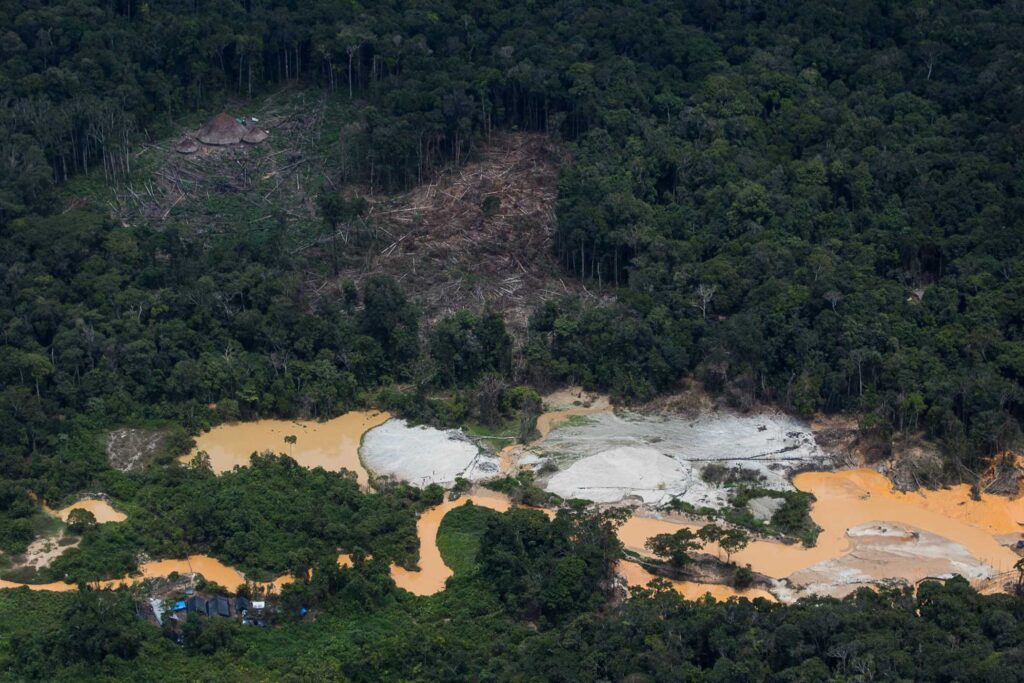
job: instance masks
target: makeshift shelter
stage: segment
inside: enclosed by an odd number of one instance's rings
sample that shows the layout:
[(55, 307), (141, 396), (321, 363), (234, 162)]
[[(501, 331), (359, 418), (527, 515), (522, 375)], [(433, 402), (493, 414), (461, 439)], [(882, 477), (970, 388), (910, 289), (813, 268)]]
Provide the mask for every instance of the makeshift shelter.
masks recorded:
[(186, 608), (188, 613), (197, 613), (206, 614), (207, 608), (205, 599), (199, 596), (194, 596), (188, 599)]
[(243, 138), (243, 142), (251, 144), (256, 144), (261, 143), (267, 139), (269, 135), (267, 131), (263, 129), (255, 127), (251, 127)]
[(247, 132), (246, 128), (228, 114), (222, 112), (211, 119), (207, 123), (199, 132), (197, 136), (199, 140), (205, 144), (214, 145), (227, 145), (240, 143)]
[(226, 617), (230, 616), (229, 606), (229, 602), (227, 598), (222, 596), (216, 596), (207, 601), (206, 607), (208, 616), (219, 616)]
[(192, 154), (199, 150), (199, 146), (196, 140), (190, 136), (185, 136), (179, 141), (175, 147), (175, 149), (178, 153), (185, 154)]

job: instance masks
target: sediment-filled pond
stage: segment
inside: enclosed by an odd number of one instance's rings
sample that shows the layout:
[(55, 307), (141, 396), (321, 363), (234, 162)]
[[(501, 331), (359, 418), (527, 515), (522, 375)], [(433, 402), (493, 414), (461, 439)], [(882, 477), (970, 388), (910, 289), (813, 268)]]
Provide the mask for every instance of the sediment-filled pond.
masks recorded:
[[(355, 473), (361, 486), (367, 486), (368, 475), (359, 458), (359, 448), (363, 435), (370, 429), (390, 419), (389, 413), (377, 411), (353, 411), (323, 422), (308, 421), (266, 420), (221, 425), (197, 437), (194, 450), (180, 459), (186, 463), (200, 451), (207, 452), (213, 470), (218, 473), (229, 471), (237, 466), (248, 466), (252, 453), (268, 451), (287, 454), (303, 466), (311, 468), (319, 467), (333, 471), (346, 469)], [(285, 437), (295, 437), (294, 443), (285, 442)]]
[(71, 511), (75, 509), (83, 509), (93, 514), (97, 523), (121, 522), (128, 518), (124, 513), (117, 510), (109, 503), (106, 500), (86, 498), (59, 510), (53, 510), (44, 506), (46, 511), (66, 522)]

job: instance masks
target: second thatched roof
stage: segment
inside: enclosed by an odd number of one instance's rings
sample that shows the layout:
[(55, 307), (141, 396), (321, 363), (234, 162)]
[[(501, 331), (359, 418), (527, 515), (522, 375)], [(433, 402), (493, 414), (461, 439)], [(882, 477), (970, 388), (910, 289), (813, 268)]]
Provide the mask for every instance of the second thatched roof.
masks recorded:
[(269, 135), (267, 131), (263, 129), (254, 127), (248, 129), (243, 138), (243, 142), (253, 144), (261, 143), (267, 139)]

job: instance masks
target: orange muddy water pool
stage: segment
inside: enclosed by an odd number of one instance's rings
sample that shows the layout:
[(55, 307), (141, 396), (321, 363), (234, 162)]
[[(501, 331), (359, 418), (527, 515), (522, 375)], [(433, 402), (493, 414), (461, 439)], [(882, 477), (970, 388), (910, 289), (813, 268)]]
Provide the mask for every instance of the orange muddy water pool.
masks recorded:
[[(732, 557), (740, 564), (750, 564), (753, 569), (773, 577), (782, 578), (823, 561), (844, 555), (852, 546), (845, 532), (852, 527), (871, 522), (897, 523), (924, 530), (965, 546), (975, 558), (989, 565), (997, 572), (1008, 571), (1019, 558), (1013, 551), (999, 543), (994, 536), (1024, 530), (1017, 520), (1024, 520), (1024, 502), (986, 495), (979, 501), (971, 501), (967, 485), (942, 490), (902, 493), (893, 491), (889, 480), (875, 470), (861, 469), (833, 472), (809, 472), (796, 475), (794, 485), (800, 490), (813, 493), (817, 499), (810, 516), (823, 529), (814, 548), (760, 540), (751, 542), (747, 548)], [(695, 529), (701, 524), (684, 524), (662, 519), (634, 516), (622, 526), (619, 536), (627, 548), (642, 552), (644, 542), (651, 536), (674, 531), (684, 526)], [(916, 580), (913, 567), (892, 563), (892, 576)], [(715, 545), (707, 546), (708, 552), (719, 552)]]
[[(204, 451), (209, 455), (212, 468), (217, 474), (229, 471), (236, 466), (248, 466), (252, 452), (272, 451), (289, 455), (301, 465), (310, 468), (320, 467), (334, 472), (343, 468), (356, 473), (360, 485), (364, 487), (368, 484), (368, 476), (360, 461), (358, 451), (362, 436), (368, 430), (390, 419), (389, 413), (376, 411), (354, 411), (324, 422), (306, 421), (268, 420), (220, 425), (196, 438), (196, 448), (179, 460), (187, 463), (198, 451)], [(285, 443), (285, 437), (295, 436), (295, 444)]]
[[(764, 598), (771, 601), (776, 601), (774, 596), (762, 589), (754, 588), (739, 590), (729, 586), (717, 584), (705, 584), (692, 582), (663, 579), (670, 583), (676, 591), (686, 598), (692, 600), (700, 599), (709, 594), (719, 600), (726, 600), (732, 597), (743, 597), (751, 600), (758, 597)], [(629, 586), (644, 586), (657, 577), (635, 562), (624, 560), (616, 564), (616, 571), (625, 578)]]
[(59, 510), (54, 510), (44, 505), (44, 510), (66, 522), (69, 514), (72, 510), (77, 508), (87, 510), (93, 514), (97, 523), (117, 522), (121, 522), (127, 519), (126, 515), (112, 507), (108, 502), (100, 499), (84, 499)]
[(464, 496), (455, 501), (446, 501), (439, 505), (424, 511), (417, 522), (417, 533), (420, 543), (420, 552), (419, 571), (410, 571), (392, 564), (391, 575), (397, 586), (417, 595), (429, 595), (444, 590), (446, 580), (454, 574), (444, 562), (436, 543), (438, 530), (445, 515), (454, 508), (464, 505), (467, 501), (502, 512), (511, 507), (507, 497), (499, 493), (485, 492), (476, 495)]

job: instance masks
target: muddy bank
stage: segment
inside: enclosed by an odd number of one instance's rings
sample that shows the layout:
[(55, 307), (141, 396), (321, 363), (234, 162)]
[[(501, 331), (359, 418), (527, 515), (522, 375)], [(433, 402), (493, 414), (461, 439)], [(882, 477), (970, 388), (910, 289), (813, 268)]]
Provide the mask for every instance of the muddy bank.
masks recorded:
[(83, 509), (93, 514), (97, 523), (112, 523), (121, 522), (127, 519), (127, 515), (117, 510), (106, 500), (99, 498), (86, 498), (58, 510), (54, 510), (43, 504), (44, 511), (66, 522), (72, 510), (77, 509)]
[(540, 458), (529, 450), (543, 442), (553, 430), (573, 418), (612, 410), (608, 396), (587, 392), (578, 387), (570, 387), (548, 395), (544, 399), (545, 412), (537, 417), (536, 428), (539, 437), (528, 445), (514, 444), (503, 449), (499, 454), (502, 474), (514, 473), (519, 466), (533, 466), (541, 462)]
[(730, 586), (718, 584), (705, 584), (664, 578), (655, 575), (636, 562), (628, 560), (622, 560), (616, 566), (616, 572), (624, 577), (628, 585), (632, 587), (645, 587), (649, 582), (660, 578), (670, 583), (674, 589), (684, 597), (691, 600), (701, 599), (708, 595), (718, 600), (726, 600), (733, 597), (752, 599), (760, 597), (768, 600), (775, 601), (774, 595), (760, 588), (737, 589)]
[[(147, 580), (169, 576), (173, 573), (183, 574), (190, 573), (200, 574), (208, 581), (212, 581), (232, 591), (246, 582), (245, 576), (240, 572), (214, 558), (204, 555), (190, 555), (184, 559), (169, 559), (150, 561), (141, 564), (137, 573), (120, 578), (93, 582), (88, 583), (91, 587), (115, 589), (121, 586), (132, 586)], [(77, 584), (58, 582), (43, 584), (24, 584), (0, 580), (0, 588), (13, 588), (26, 587), (32, 590), (56, 591), (60, 592), (77, 590)], [(271, 582), (257, 582), (257, 585), (279, 591), (281, 587), (293, 581), (291, 576), (283, 575)]]
[[(675, 567), (668, 563), (641, 555), (627, 558), (637, 564), (649, 573), (666, 579), (704, 585), (719, 585), (734, 588), (736, 581), (736, 573), (739, 568), (736, 564), (729, 563), (716, 556), (701, 552), (690, 553), (691, 561), (681, 567)], [(757, 588), (771, 590), (776, 582), (772, 577), (752, 571), (751, 581), (748, 588)]]
[[(815, 494), (817, 500), (809, 514), (822, 529), (816, 546), (811, 548), (758, 539), (732, 557), (740, 565), (750, 564), (753, 570), (777, 579), (789, 579), (794, 587), (791, 594), (778, 594), (788, 600), (814, 591), (838, 596), (848, 594), (860, 586), (890, 578), (913, 581), (954, 572), (976, 581), (1010, 570), (1019, 557), (1001, 543), (1001, 534), (1019, 533), (1024, 515), (1024, 501), (1013, 501), (997, 496), (983, 495), (981, 501), (970, 500), (968, 485), (936, 491), (897, 492), (882, 474), (868, 469), (833, 472), (805, 472), (794, 477), (795, 488)], [(642, 553), (647, 538), (660, 533), (670, 533), (684, 526), (695, 531), (702, 525), (662, 516), (632, 516), (618, 533), (626, 548)], [(917, 534), (912, 544), (869, 529), (895, 529)], [(716, 545), (706, 545), (707, 552), (718, 553)]]
[[(958, 575), (975, 582), (989, 578), (992, 572), (991, 568), (979, 561), (962, 545), (948, 540), (940, 536), (905, 525), (882, 523), (871, 523), (850, 528), (847, 533), (851, 548), (846, 554), (793, 573), (788, 578), (794, 598), (815, 595), (843, 596), (861, 587), (871, 586), (883, 581), (897, 579), (914, 583), (927, 577), (948, 578)], [(893, 571), (900, 571), (899, 576), (894, 576)]]
[[(355, 473), (361, 486), (367, 486), (368, 476), (360, 461), (358, 452), (361, 439), (368, 430), (390, 419), (389, 413), (377, 411), (354, 411), (324, 422), (306, 421), (268, 420), (220, 425), (196, 438), (196, 447), (189, 453), (179, 459), (186, 464), (200, 451), (208, 454), (212, 469), (218, 473), (229, 471), (237, 466), (246, 467), (252, 454), (268, 451), (289, 455), (301, 465), (310, 468), (320, 467), (331, 471), (348, 470)], [(285, 442), (285, 438), (295, 436), (294, 443)]]

